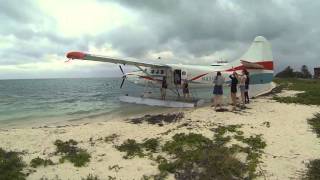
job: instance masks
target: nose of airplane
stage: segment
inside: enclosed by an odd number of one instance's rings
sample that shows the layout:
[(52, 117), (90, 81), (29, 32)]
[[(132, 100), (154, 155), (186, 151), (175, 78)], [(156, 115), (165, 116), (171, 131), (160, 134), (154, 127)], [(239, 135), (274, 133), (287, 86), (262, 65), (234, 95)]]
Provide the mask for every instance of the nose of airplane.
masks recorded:
[(68, 53), (67, 53), (66, 57), (70, 59), (85, 59), (83, 58), (87, 55), (85, 53), (81, 52), (70, 52)]

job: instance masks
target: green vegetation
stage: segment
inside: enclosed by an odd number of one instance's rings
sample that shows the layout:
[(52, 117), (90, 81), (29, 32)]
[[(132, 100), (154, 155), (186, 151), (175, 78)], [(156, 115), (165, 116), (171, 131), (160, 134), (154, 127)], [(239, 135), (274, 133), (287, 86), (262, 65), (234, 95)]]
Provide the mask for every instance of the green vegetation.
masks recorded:
[(112, 134), (108, 136), (105, 137), (104, 141), (107, 143), (112, 142), (112, 143), (117, 139), (119, 138), (119, 135), (118, 135), (114, 133), (115, 134)]
[(23, 162), (21, 157), (20, 157), (18, 152), (14, 152), (10, 151), (8, 152), (0, 148), (0, 179), (3, 180), (9, 180), (13, 179), (18, 180), (23, 180), (26, 178), (26, 174), (23, 173), (23, 168), (27, 167), (25, 166), (27, 165)]
[(302, 79), (292, 79), (294, 78), (288, 79), (277, 79), (279, 78), (273, 80), (282, 87), (282, 89), (294, 90), (299, 91), (304, 91), (303, 93), (299, 93), (294, 97), (281, 97), (275, 96), (274, 99), (279, 102), (288, 103), (295, 103), (311, 105), (320, 105), (320, 81), (315, 79), (310, 79), (306, 80)]
[(151, 152), (153, 153), (157, 151), (159, 144), (159, 140), (154, 138), (150, 138), (152, 139), (145, 139), (143, 143), (138, 143), (133, 139), (127, 139), (124, 143), (119, 146), (116, 146), (117, 149), (122, 152), (126, 152), (126, 154), (124, 157), (125, 159), (129, 159), (134, 157), (136, 156), (143, 157), (147, 155), (143, 152), (146, 151)]
[(318, 114), (315, 114), (313, 118), (307, 120), (309, 124), (310, 124), (313, 131), (314, 132), (316, 133), (318, 138), (320, 138), (320, 113), (316, 113)]
[(81, 180), (99, 180), (99, 177), (95, 175), (90, 174), (85, 178), (81, 178)]
[[(213, 129), (214, 135), (214, 139), (213, 140), (200, 134), (191, 133), (187, 134), (182, 133), (173, 135), (172, 140), (166, 142), (159, 148), (160, 144), (158, 139), (148, 139), (141, 143), (137, 143), (135, 140), (131, 139), (126, 140), (123, 144), (117, 147), (118, 150), (126, 152), (128, 153), (123, 158), (131, 158), (135, 156), (144, 157), (146, 150), (150, 153), (158, 152), (161, 148), (161, 152), (166, 154), (165, 156), (159, 155), (154, 158), (152, 154), (149, 157), (153, 160), (158, 163), (159, 174), (148, 176), (143, 176), (142, 179), (165, 179), (169, 173), (173, 173), (176, 179), (246, 179), (251, 179), (259, 175), (256, 172), (257, 167), (260, 162), (261, 155), (266, 144), (262, 139), (261, 135), (251, 136), (247, 138), (243, 136), (243, 132), (238, 129), (242, 126), (240, 125), (221, 126), (221, 125)], [(240, 153), (244, 154), (245, 160), (242, 161), (235, 157)], [(231, 139), (233, 142), (240, 142), (230, 146)], [(237, 144), (243, 144), (241, 146)]]
[(64, 142), (60, 140), (56, 140), (54, 144), (56, 145), (56, 150), (55, 154), (59, 154), (63, 155), (59, 162), (63, 163), (65, 160), (69, 160), (72, 164), (73, 162), (74, 166), (79, 167), (86, 165), (87, 162), (89, 162), (91, 157), (86, 150), (82, 149), (78, 147), (77, 146), (78, 143), (74, 140), (70, 139), (71, 140), (67, 141)]
[(137, 156), (142, 157), (144, 156), (143, 151), (140, 144), (138, 143), (133, 139), (127, 139), (122, 145), (118, 146), (116, 146), (117, 149), (122, 152), (126, 152), (126, 155), (122, 157), (126, 158), (124, 159), (129, 159), (134, 157)]
[(49, 159), (43, 159), (39, 157), (32, 159), (30, 163), (30, 166), (34, 168), (35, 168), (39, 166), (45, 166), (45, 167), (49, 165), (54, 165), (54, 163)]
[(309, 180), (319, 180), (320, 178), (320, 159), (317, 159), (310, 161), (307, 166), (307, 171), (304, 175), (302, 179)]
[[(316, 180), (320, 179), (320, 159), (315, 159), (311, 161), (310, 161), (307, 166), (307, 170), (303, 176), (303, 178), (301, 179), (310, 180)], [(309, 119), (308, 118), (308, 123), (310, 124), (312, 129), (314, 133), (316, 133), (318, 138), (320, 138), (320, 113), (316, 113), (313, 118)]]

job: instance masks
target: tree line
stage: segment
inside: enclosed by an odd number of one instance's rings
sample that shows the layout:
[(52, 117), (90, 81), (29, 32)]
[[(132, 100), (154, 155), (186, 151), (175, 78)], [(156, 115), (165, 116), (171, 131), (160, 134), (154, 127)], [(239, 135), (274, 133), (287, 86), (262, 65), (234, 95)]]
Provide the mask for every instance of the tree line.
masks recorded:
[(282, 71), (276, 74), (276, 77), (281, 78), (307, 78), (305, 79), (310, 78), (312, 78), (312, 75), (309, 70), (307, 66), (306, 65), (302, 65), (301, 69), (299, 70), (301, 71), (295, 71), (289, 66), (287, 67)]

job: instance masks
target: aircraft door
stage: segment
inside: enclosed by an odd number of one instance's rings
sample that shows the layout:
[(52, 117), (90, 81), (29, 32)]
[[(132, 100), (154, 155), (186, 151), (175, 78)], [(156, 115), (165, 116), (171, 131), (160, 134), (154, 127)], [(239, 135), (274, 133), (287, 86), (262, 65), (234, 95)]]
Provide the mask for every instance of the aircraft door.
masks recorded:
[(187, 71), (186, 70), (182, 70), (181, 74), (181, 78), (183, 81), (188, 79), (187, 76)]
[(181, 85), (181, 70), (179, 69), (175, 69), (173, 73), (174, 83), (176, 85)]

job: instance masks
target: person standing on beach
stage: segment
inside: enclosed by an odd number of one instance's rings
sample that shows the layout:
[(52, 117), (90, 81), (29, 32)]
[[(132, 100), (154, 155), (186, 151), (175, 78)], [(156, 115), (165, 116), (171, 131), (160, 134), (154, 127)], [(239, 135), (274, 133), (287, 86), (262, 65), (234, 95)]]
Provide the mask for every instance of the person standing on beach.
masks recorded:
[(167, 86), (166, 77), (163, 77), (161, 89), (161, 99), (164, 100), (165, 100), (166, 96), (166, 92)]
[(190, 97), (189, 92), (188, 84), (188, 80), (184, 80), (183, 87), (183, 93), (184, 99), (189, 98)]
[(238, 76), (238, 74), (234, 71), (232, 75), (229, 76), (229, 77), (231, 80), (231, 86), (230, 84), (231, 90), (231, 98), (233, 107), (233, 111), (236, 107), (237, 103), (237, 95), (236, 97), (237, 92)]
[(245, 97), (245, 103), (248, 104), (249, 104), (250, 100), (249, 102), (249, 97), (248, 93), (249, 89), (249, 81), (250, 83), (249, 72), (245, 69), (244, 68), (244, 73), (246, 77), (245, 86), (245, 95), (244, 93)]
[(215, 110), (217, 110), (218, 105), (221, 109), (222, 101), (223, 90), (224, 78), (222, 76), (220, 71), (218, 71), (216, 76), (215, 77), (213, 82), (214, 84), (213, 95), (214, 93), (214, 100), (213, 98), (214, 102)]
[(246, 77), (244, 70), (243, 69), (242, 74), (239, 78), (240, 80), (239, 86), (241, 94), (242, 106), (243, 107), (245, 107), (245, 83), (247, 78)]

